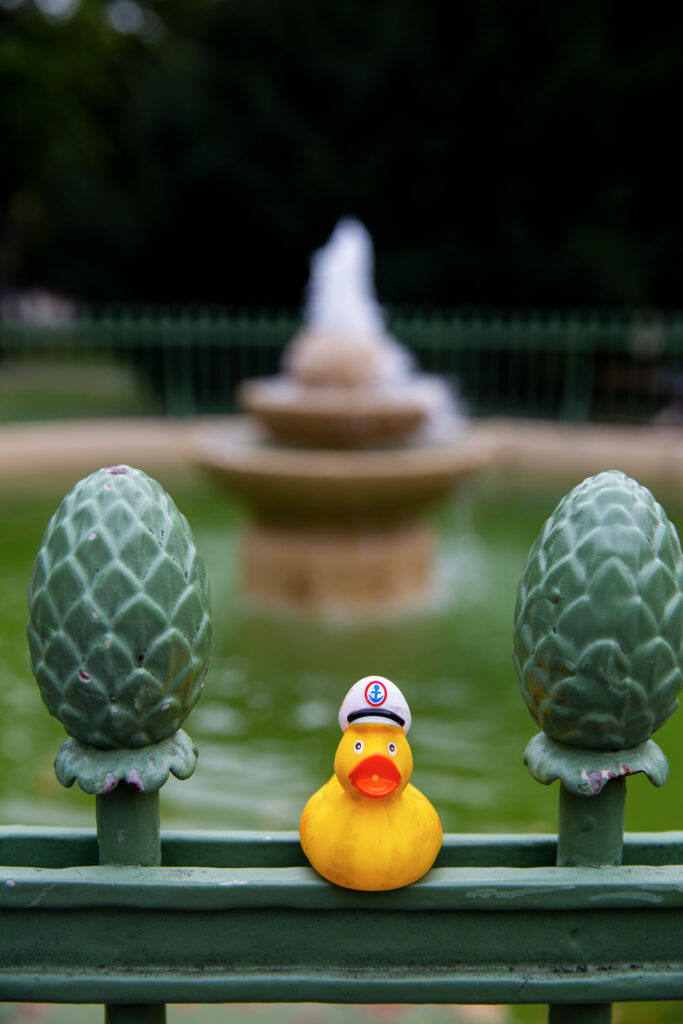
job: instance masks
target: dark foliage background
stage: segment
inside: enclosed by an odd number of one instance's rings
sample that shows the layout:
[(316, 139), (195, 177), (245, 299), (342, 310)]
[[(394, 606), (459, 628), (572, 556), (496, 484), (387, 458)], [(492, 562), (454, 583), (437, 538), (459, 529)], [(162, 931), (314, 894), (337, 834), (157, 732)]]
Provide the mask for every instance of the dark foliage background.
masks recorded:
[(340, 215), (354, 214), (363, 220), (375, 238), (378, 294), (385, 303), (424, 306), (681, 306), (683, 208), (677, 155), (683, 6), (629, 5), (613, 0), (568, 4), (529, 0), (338, 0), (112, 0), (82, 0), (74, 9), (39, 0), (0, 0), (0, 287), (16, 289), (39, 285), (91, 302), (128, 301), (293, 307), (300, 302), (311, 252), (325, 241)]

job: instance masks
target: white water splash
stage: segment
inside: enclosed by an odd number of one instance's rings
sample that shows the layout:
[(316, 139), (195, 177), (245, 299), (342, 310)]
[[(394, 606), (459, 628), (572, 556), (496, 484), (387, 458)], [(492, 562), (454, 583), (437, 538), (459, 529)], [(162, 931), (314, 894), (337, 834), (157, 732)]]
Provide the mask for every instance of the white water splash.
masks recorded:
[(367, 229), (356, 219), (346, 218), (340, 220), (325, 246), (315, 252), (311, 260), (311, 272), (307, 288), (304, 316), (309, 327), (328, 333), (358, 336), (384, 334), (384, 314), (377, 300), (374, 285), (374, 257), (372, 241)]
[(289, 385), (291, 404), (301, 402), (300, 387), (371, 388), (384, 404), (395, 402), (399, 406), (408, 402), (424, 408), (426, 416), (422, 426), (413, 436), (414, 441), (424, 443), (451, 436), (464, 425), (463, 413), (450, 388), (442, 378), (420, 372), (413, 355), (386, 330), (384, 310), (377, 300), (373, 276), (374, 258), (372, 239), (364, 225), (354, 218), (344, 218), (338, 222), (327, 243), (313, 254), (304, 310), (304, 327), (285, 350), (282, 366), (285, 375), (277, 380), (281, 399)]

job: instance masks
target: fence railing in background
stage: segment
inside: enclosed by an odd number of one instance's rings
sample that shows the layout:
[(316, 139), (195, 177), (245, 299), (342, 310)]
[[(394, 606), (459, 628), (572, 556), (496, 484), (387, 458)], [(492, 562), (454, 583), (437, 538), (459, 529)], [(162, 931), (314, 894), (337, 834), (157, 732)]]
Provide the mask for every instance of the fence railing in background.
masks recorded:
[[(390, 332), (413, 351), (422, 370), (442, 374), (455, 384), (470, 414), (641, 424), (659, 416), (678, 422), (683, 416), (683, 313), (667, 317), (599, 316), (573, 314), (506, 317), (447, 314), (424, 316), (396, 312), (389, 321)], [(0, 420), (133, 413), (202, 414), (234, 411), (236, 386), (247, 377), (276, 373), (283, 348), (301, 324), (295, 315), (234, 315), (198, 312), (173, 315), (156, 311), (86, 318), (50, 326), (0, 321)]]

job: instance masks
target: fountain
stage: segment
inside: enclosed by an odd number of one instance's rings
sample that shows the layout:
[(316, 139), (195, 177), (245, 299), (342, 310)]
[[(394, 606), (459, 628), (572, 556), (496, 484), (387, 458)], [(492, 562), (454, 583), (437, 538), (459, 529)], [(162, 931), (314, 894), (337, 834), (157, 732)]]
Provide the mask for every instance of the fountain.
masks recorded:
[(465, 420), (444, 380), (419, 372), (411, 355), (386, 330), (382, 311), (374, 295), (371, 239), (365, 228), (355, 220), (341, 220), (326, 246), (313, 255), (302, 329), (285, 348), (280, 375), (244, 381), (237, 396), (247, 414), (226, 431), (204, 431), (199, 439), (197, 460), (249, 507), (253, 518), (242, 538), (241, 566), (244, 591), (261, 604), (318, 612), (382, 610), (420, 601), (430, 590), (435, 539), (424, 513), (430, 504), (448, 494), (458, 481), (481, 465), (486, 454), (467, 434)]

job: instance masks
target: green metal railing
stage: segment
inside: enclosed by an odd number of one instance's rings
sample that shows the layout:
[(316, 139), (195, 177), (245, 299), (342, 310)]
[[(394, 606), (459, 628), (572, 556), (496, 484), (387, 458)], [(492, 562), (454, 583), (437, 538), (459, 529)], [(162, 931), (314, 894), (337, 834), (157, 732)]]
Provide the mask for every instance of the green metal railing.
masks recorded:
[[(454, 313), (425, 316), (395, 312), (388, 323), (393, 334), (413, 351), (420, 367), (453, 381), (472, 416), (494, 415), (611, 422), (642, 423), (660, 415), (680, 420), (683, 403), (683, 315), (656, 316), (568, 314), (495, 317)], [(295, 315), (234, 315), (196, 311), (174, 314), (152, 311), (93, 317), (83, 315), (75, 321), (49, 326), (0, 322), (0, 419), (130, 412), (160, 412), (178, 415), (233, 412), (236, 386), (247, 377), (271, 374), (278, 370), (283, 348), (301, 324)]]
[(47, 707), (70, 733), (54, 764), (59, 780), (96, 796), (96, 830), (3, 827), (0, 836), (0, 1000), (105, 1003), (108, 1022), (162, 1022), (167, 1002), (302, 1001), (345, 1003), (548, 1003), (553, 1024), (610, 1020), (610, 1002), (683, 998), (683, 832), (623, 836), (625, 780), (642, 771), (658, 786), (667, 781), (668, 761), (650, 736), (676, 709), (683, 678), (683, 556), (676, 531), (647, 490), (619, 472), (606, 472), (576, 487), (560, 504), (533, 545), (518, 588), (514, 635), (515, 662), (523, 697), (542, 731), (529, 742), (525, 759), (536, 780), (561, 783), (558, 836), (446, 836), (434, 868), (419, 882), (396, 891), (358, 892), (332, 886), (308, 867), (295, 833), (159, 832), (159, 790), (171, 772), (184, 779), (195, 769), (196, 751), (181, 725), (202, 691), (210, 641), (206, 579), (188, 525), (159, 485), (130, 466), (96, 471), (70, 491), (49, 523), (29, 583), (31, 665)]

